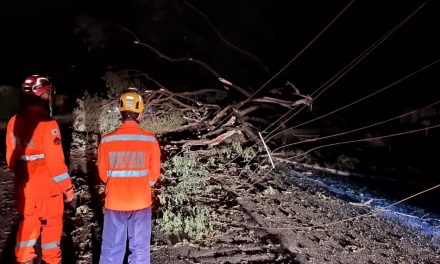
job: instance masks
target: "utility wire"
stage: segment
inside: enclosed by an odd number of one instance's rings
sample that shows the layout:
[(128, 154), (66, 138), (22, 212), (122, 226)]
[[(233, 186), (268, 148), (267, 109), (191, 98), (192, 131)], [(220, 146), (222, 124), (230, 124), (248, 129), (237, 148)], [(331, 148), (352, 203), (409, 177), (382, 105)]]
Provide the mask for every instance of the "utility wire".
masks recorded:
[[(313, 97), (317, 92), (318, 94), (312, 101), (316, 100), (321, 94), (331, 87), (351, 70), (373, 51), (387, 39), (405, 24), (426, 5), (427, 2), (425, 2), (417, 8), (390, 30), (365, 50), (347, 65), (343, 68), (337, 73), (315, 90), (312, 94)], [(269, 133), (266, 137), (266, 141), (268, 141), (283, 131), (279, 132), (273, 136), (270, 135), (274, 132), (296, 115), (303, 109), (307, 106), (303, 106), (299, 110)], [(274, 122), (263, 130), (264, 132), (274, 125), (300, 106), (296, 105), (295, 107), (288, 111)], [(259, 151), (257, 151), (253, 157), (249, 160), (245, 167), (250, 163)], [(232, 162), (241, 156), (239, 155), (227, 163)], [(254, 139), (256, 138), (249, 138), (245, 143)], [(254, 147), (256, 143), (255, 144), (250, 147)], [(320, 92), (318, 91), (323, 90)]]
[(292, 230), (290, 229), (299, 230), (307, 230), (311, 231), (313, 229), (322, 228), (327, 227), (346, 222), (354, 221), (355, 220), (372, 216), (374, 216), (383, 211), (393, 206), (400, 204), (413, 198), (421, 195), (428, 192), (440, 187), (440, 184), (438, 184), (434, 186), (414, 194), (398, 201), (387, 206), (380, 208), (379, 209), (372, 212), (361, 214), (357, 216), (344, 219), (325, 224), (319, 225), (315, 225), (307, 227), (305, 226), (298, 226), (272, 227), (264, 227), (247, 225), (245, 226), (260, 229), (283, 230)]
[[(298, 127), (315, 121), (340, 111), (358, 103), (367, 99), (377, 94), (386, 90), (399, 83), (404, 81), (409, 78), (433, 66), (439, 62), (440, 62), (440, 58), (431, 63), (411, 73), (392, 83), (379, 90), (374, 92), (355, 101), (349, 104), (344, 106), (325, 114), (308, 121), (302, 123), (293, 127), (288, 128), (277, 133), (271, 136), (267, 139), (266, 140), (265, 138), (266, 142), (273, 138), (274, 137), (284, 132), (294, 129)], [(256, 156), (258, 154), (258, 150), (253, 156), (247, 163), (244, 168), (246, 168), (250, 163)], [(229, 163), (237, 159), (240, 155), (238, 155), (238, 156), (231, 160)], [(256, 146), (256, 142), (255, 144), (250, 147)], [(240, 176), (242, 173), (241, 171)], [(277, 150), (279, 149), (278, 147)]]
[[(427, 108), (431, 107), (440, 103), (440, 99), (438, 101), (417, 109), (398, 116), (397, 116), (384, 120), (365, 126), (350, 130), (331, 135), (326, 136), (312, 139), (303, 141), (297, 142), (292, 143), (275, 148), (272, 152), (273, 153), (280, 149), (293, 146), (311, 142), (316, 142), (325, 139), (331, 138), (356, 132), (369, 128), (387, 123), (391, 121), (396, 120), (401, 118), (415, 113)], [(249, 165), (252, 160), (256, 155), (257, 154), (255, 154), (250, 161), (248, 161), (239, 174), (234, 184), (234, 185), (238, 182), (240, 177), (244, 172), (245, 170)], [(258, 167), (250, 174), (252, 175), (256, 172), (263, 163), (265, 160), (264, 161), (260, 163)]]
[[(390, 30), (369, 47), (357, 57), (342, 69), (313, 92), (311, 95), (313, 99), (310, 103), (312, 103), (321, 95), (328, 89), (331, 87), (343, 77), (358, 64), (373, 51), (405, 24), (423, 8), (426, 4), (426, 2), (417, 8)], [(266, 138), (295, 116), (302, 110), (307, 106), (303, 105), (301, 109), (300, 109), (290, 117), (284, 121), (267, 135)], [(285, 114), (266, 128), (263, 132), (264, 132), (283, 118), (300, 106), (296, 106)], [(318, 94), (314, 96), (317, 92)]]
[[(380, 139), (388, 138), (398, 136), (415, 133), (432, 129), (440, 127), (440, 124), (437, 124), (437, 125), (406, 131), (387, 135), (369, 138), (354, 140), (340, 142), (323, 145), (313, 148), (305, 152), (295, 156), (288, 158), (289, 159), (293, 159), (304, 155), (312, 151), (323, 148), (337, 145), (341, 145), (360, 142), (366, 141), (370, 141)], [(272, 167), (270, 170), (259, 179), (251, 184), (254, 185), (256, 184), (268, 176), (268, 175), (273, 169)], [(249, 181), (252, 177), (255, 174), (251, 174), (246, 180), (245, 182)], [(239, 188), (245, 185), (243, 184), (240, 185), (235, 188)], [(266, 161), (262, 161), (258, 167), (262, 165), (261, 164)], [(275, 166), (279, 164), (281, 162), (277, 162)]]
[(316, 138), (288, 144), (277, 148), (272, 151), (273, 152), (283, 148), (290, 147), (295, 145), (304, 144), (302, 143), (316, 142), (325, 139), (331, 138), (356, 132), (369, 128), (387, 123), (391, 121), (396, 120), (409, 115), (413, 114), (422, 110), (423, 109), (429, 108), (440, 103), (440, 99), (438, 101), (417, 109), (398, 116), (397, 116), (381, 121), (365, 126), (357, 128), (352, 130), (346, 131), (331, 135)]
[(269, 83), (278, 76), (286, 69), (301, 55), (329, 28), (342, 16), (345, 12), (355, 1), (356, 0), (351, 0), (338, 14), (332, 21), (313, 38), (297, 55), (293, 58), (279, 71), (271, 78), (252, 94), (248, 97), (248, 99), (243, 102), (240, 106), (244, 104), (250, 100)]
[[(282, 68), (274, 75), (245, 100), (244, 101), (240, 103), (236, 110), (240, 109), (244, 104), (248, 102), (260, 91), (265, 87), (273, 80), (278, 76), (294, 62), (301, 55), (311, 46), (314, 42), (338, 20), (355, 1), (356, 0), (351, 0), (336, 16), (333, 20), (331, 20), (329, 24), (316, 35), (302, 50), (298, 53)], [(231, 117), (233, 113), (231, 113), (225, 117), (224, 120), (228, 120), (230, 116)], [(220, 124), (212, 130), (214, 130), (221, 126), (223, 122), (219, 122), (221, 123)]]
[(361, 98), (351, 103), (332, 111), (320, 116), (292, 127), (288, 128), (277, 133), (273, 135), (265, 140), (269, 140), (284, 132), (291, 130), (300, 126), (302, 126), (323, 118), (338, 112), (352, 106), (369, 98), (390, 88), (397, 84), (398, 84), (415, 75), (431, 67), (439, 62), (440, 62), (440, 59), (438, 59), (421, 68), (413, 72), (394, 82), (388, 85), (381, 89)]
[(316, 150), (319, 149), (332, 146), (341, 145), (366, 141), (388, 138), (398, 136), (409, 134), (416, 133), (416, 132), (425, 131), (439, 127), (440, 127), (440, 123), (439, 125), (429, 126), (422, 128), (416, 129), (402, 132), (386, 135), (368, 138), (344, 141), (341, 142), (331, 143), (315, 147), (307, 151), (295, 156), (291, 157), (289, 157), (289, 159), (293, 159), (299, 157)]

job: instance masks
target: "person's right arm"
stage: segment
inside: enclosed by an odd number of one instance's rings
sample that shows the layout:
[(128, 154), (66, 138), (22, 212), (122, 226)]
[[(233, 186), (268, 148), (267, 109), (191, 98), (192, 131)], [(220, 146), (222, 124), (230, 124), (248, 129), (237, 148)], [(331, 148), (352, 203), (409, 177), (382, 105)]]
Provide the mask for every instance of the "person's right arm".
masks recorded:
[(99, 176), (102, 182), (106, 183), (108, 178), (107, 175), (108, 165), (108, 155), (104, 154), (106, 153), (105, 146), (106, 143), (103, 143), (101, 142), (98, 148), (98, 168)]
[(7, 127), (6, 138), (6, 161), (9, 168), (12, 173), (16, 172), (15, 171), (15, 160), (12, 159), (12, 156), (14, 152), (16, 146), (15, 143), (15, 138), (13, 135), (13, 124), (12, 120), (10, 121), (9, 122)]

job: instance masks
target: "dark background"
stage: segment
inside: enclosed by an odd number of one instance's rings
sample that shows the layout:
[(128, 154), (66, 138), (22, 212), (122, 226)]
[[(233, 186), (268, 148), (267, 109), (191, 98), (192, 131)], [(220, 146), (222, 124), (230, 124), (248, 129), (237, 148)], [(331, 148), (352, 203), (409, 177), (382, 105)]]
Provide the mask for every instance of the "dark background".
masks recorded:
[[(0, 5), (0, 68), (0, 84), (19, 86), (23, 78), (31, 74), (50, 75), (55, 82), (58, 92), (69, 95), (72, 102), (86, 90), (106, 91), (102, 75), (110, 69), (137, 69), (145, 72), (172, 90), (177, 91), (220, 86), (207, 71), (195, 65), (166, 63), (149, 50), (133, 44), (133, 37), (121, 28), (129, 29), (145, 42), (172, 58), (190, 56), (206, 62), (228, 80), (255, 91), (282, 68), (328, 24), (349, 1), (335, 1), (235, 0), (213, 1), (193, 0), (189, 2), (165, 0), (75, 1), (43, 1), (3, 0)], [(343, 106), (384, 87), (440, 58), (439, 24), (440, 16), (438, 1), (426, 1), (426, 5), (409, 21), (350, 72), (315, 101), (312, 111), (297, 120), (303, 121)], [(261, 92), (284, 85), (286, 81), (293, 83), (305, 94), (310, 94), (317, 88), (422, 4), (424, 1), (358, 1), (354, 2), (344, 15), (296, 60)], [(440, 99), (439, 78), (440, 63), (374, 97), (341, 112), (318, 126), (335, 126), (341, 130), (359, 127), (404, 113), (409, 110), (423, 106)], [(374, 144), (360, 144), (350, 151), (359, 152), (385, 168), (389, 161), (413, 166), (436, 179), (438, 155), (429, 153), (438, 151), (438, 133), (433, 130), (428, 133), (420, 133), (382, 142), (385, 146), (375, 148)], [(394, 122), (368, 132), (371, 137), (423, 127), (424, 121), (436, 125), (439, 109), (435, 107), (430, 114), (411, 123)], [(203, 18), (191, 5), (203, 12), (228, 41), (258, 57), (265, 66), (226, 45)], [(329, 152), (349, 151), (348, 149), (334, 147)]]
[[(156, 59), (153, 53), (132, 44), (132, 38), (116, 26), (121, 25), (133, 31), (143, 41), (172, 57), (190, 56), (207, 62), (221, 74), (246, 87), (257, 88), (279, 70), (323, 29), (349, 1), (273, 1), (229, 0), (213, 2), (194, 0), (190, 3), (204, 13), (231, 43), (256, 55), (269, 68), (267, 73), (256, 63), (223, 44), (201, 16), (182, 1), (153, 0), (119, 1), (17, 1), (7, 0), (1, 2), (0, 17), (2, 70), (0, 75), (3, 84), (18, 85), (24, 76), (34, 73), (50, 74), (61, 81), (58, 88), (67, 90), (70, 83), (89, 80), (92, 76), (99, 77), (109, 66), (117, 68), (139, 68), (151, 72), (159, 79), (167, 79), (173, 87), (189, 85), (166, 76), (187, 75), (185, 81), (192, 80), (197, 69), (181, 70), (186, 67), (173, 67)], [(290, 81), (306, 93), (314, 90), (425, 1), (361, 1), (357, 0), (338, 21), (282, 74), (271, 86)], [(437, 1), (428, 1), (425, 7), (341, 81), (327, 96), (339, 94), (342, 86), (366, 95), (369, 89), (375, 90), (439, 58), (439, 42), (437, 38), (440, 21)], [(424, 80), (434, 81), (435, 69), (419, 78), (417, 83)], [(72, 80), (66, 77), (77, 77)]]

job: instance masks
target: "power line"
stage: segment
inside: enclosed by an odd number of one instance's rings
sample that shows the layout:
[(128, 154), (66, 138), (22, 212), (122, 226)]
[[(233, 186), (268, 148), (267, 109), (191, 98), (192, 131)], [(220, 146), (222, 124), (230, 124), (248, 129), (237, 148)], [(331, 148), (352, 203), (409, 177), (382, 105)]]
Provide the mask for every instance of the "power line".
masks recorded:
[[(314, 91), (311, 95), (313, 99), (310, 103), (314, 101), (328, 89), (331, 87), (350, 71), (373, 51), (392, 35), (405, 24), (427, 4), (425, 2), (417, 8), (385, 34), (380, 38), (373, 44), (364, 51), (357, 57), (342, 69)], [(266, 138), (268, 137), (275, 131), (295, 116), (302, 110), (305, 108), (304, 104), (299, 110), (286, 120), (284, 121), (267, 135)], [(265, 131), (273, 125), (293, 111), (300, 106), (296, 106), (290, 110), (270, 125), (263, 131)], [(315, 93), (318, 93), (314, 98), (313, 97)]]

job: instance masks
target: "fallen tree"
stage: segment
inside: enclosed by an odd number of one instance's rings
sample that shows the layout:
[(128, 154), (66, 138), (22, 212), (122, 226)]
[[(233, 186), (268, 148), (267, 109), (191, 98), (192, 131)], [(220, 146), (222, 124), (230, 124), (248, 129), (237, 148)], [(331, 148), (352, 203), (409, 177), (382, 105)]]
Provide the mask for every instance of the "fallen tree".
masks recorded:
[[(78, 107), (75, 112), (74, 130), (83, 132), (101, 134), (108, 132), (116, 128), (119, 122), (117, 110), (117, 101), (119, 96), (125, 88), (137, 85), (139, 90), (144, 98), (146, 107), (144, 114), (145, 118), (141, 126), (160, 135), (179, 132), (191, 132), (194, 138), (181, 138), (177, 141), (173, 141), (172, 144), (193, 145), (215, 145), (226, 139), (234, 132), (244, 136), (242, 140), (259, 142), (257, 134), (262, 128), (261, 124), (272, 124), (277, 112), (281, 112), (281, 108), (290, 109), (298, 105), (310, 105), (311, 98), (301, 94), (296, 90), (290, 98), (278, 98), (274, 96), (265, 96), (253, 99), (230, 100), (230, 94), (226, 91), (213, 88), (182, 92), (174, 92), (162, 86), (155, 90), (146, 89), (146, 85), (140, 82), (149, 76), (135, 70), (123, 70), (116, 72), (108, 72), (105, 77), (109, 89), (105, 96), (93, 95), (86, 93), (83, 98), (78, 100)], [(270, 114), (260, 115), (268, 110), (269, 108)]]

